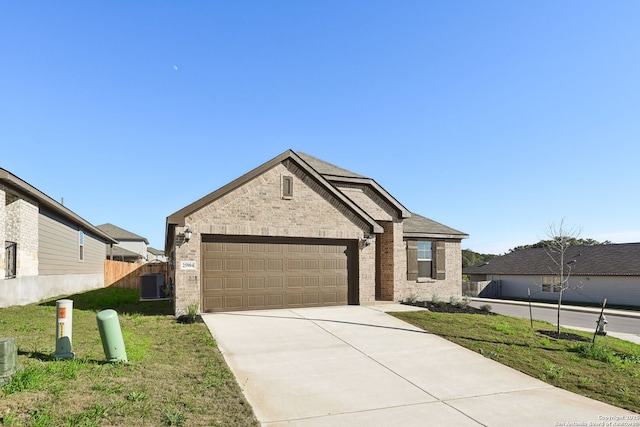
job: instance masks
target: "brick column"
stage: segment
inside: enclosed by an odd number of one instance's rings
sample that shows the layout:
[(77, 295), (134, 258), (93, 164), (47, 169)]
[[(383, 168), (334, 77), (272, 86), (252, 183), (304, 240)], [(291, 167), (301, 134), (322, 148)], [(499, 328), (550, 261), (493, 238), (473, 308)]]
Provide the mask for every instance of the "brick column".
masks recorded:
[(384, 232), (377, 237), (376, 246), (377, 244), (377, 268), (379, 269), (377, 274), (378, 282), (376, 291), (376, 297), (383, 301), (394, 301), (395, 265), (394, 242), (394, 229), (393, 222), (389, 221), (378, 221), (383, 228)]

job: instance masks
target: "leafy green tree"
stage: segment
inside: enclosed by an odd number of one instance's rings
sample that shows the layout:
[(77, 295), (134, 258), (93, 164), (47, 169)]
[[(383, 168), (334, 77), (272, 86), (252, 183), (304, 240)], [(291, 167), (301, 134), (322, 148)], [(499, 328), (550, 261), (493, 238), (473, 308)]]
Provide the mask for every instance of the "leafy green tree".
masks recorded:
[[(566, 241), (565, 243), (571, 246), (588, 246), (603, 245), (612, 244), (612, 242), (608, 240), (601, 242), (589, 238), (585, 239), (574, 237), (567, 237)], [(560, 236), (555, 236), (554, 238), (540, 241), (534, 244), (523, 245), (515, 247), (509, 250), (509, 252), (526, 249), (537, 248), (544, 248), (558, 244), (557, 240)]]
[(482, 263), (494, 258), (498, 257), (498, 255), (488, 254), (484, 254), (478, 253), (468, 249), (462, 249), (462, 267), (464, 268)]

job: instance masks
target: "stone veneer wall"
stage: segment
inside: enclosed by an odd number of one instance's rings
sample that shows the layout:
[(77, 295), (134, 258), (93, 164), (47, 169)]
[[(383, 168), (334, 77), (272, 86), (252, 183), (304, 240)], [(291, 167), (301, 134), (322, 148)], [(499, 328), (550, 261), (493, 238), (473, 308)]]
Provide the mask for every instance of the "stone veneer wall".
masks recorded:
[[(191, 241), (175, 246), (175, 305), (176, 315), (181, 315), (191, 303), (200, 303), (201, 234), (298, 237), (355, 240), (362, 239), (369, 226), (340, 203), (325, 189), (302, 171), (292, 162), (279, 164), (187, 217), (185, 223), (193, 233)], [(375, 245), (358, 248), (359, 294), (359, 304), (373, 303), (375, 299)], [(289, 199), (282, 198), (281, 185), (283, 176), (293, 176), (293, 197)], [(181, 270), (181, 261), (195, 261), (195, 270)], [(176, 234), (182, 233), (184, 228), (176, 227)]]
[[(4, 192), (4, 221), (0, 222), (4, 230), (4, 238), (1, 242), (8, 241), (17, 243), (17, 277), (30, 276), (38, 276), (38, 205), (33, 201), (9, 191), (5, 187)], [(5, 267), (6, 259), (3, 264)], [(4, 279), (4, 273), (1, 278)]]
[(6, 240), (6, 208), (5, 204), (6, 196), (6, 192), (3, 186), (0, 184), (0, 243), (3, 244), (2, 249), (0, 252), (0, 280), (4, 280), (6, 272), (5, 271), (6, 265), (4, 245)]

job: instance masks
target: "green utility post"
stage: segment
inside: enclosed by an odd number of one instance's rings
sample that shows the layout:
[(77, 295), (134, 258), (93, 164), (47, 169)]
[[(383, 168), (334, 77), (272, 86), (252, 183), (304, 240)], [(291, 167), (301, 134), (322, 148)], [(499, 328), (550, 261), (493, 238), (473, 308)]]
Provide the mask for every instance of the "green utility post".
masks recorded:
[(6, 384), (10, 381), (11, 377), (17, 370), (17, 348), (16, 341), (14, 337), (8, 338), (0, 338), (0, 387)]
[(124, 342), (122, 335), (117, 312), (111, 309), (106, 309), (97, 314), (97, 319), (98, 327), (103, 346), (104, 351), (108, 362), (128, 362)]

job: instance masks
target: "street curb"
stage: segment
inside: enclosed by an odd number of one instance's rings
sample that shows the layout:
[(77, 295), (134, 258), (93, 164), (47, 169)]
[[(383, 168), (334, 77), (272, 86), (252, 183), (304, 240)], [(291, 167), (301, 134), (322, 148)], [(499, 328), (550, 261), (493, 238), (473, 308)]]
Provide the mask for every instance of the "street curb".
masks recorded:
[[(528, 306), (530, 302), (498, 299), (471, 297), (471, 300), (477, 302), (497, 303)], [(572, 311), (588, 313), (594, 313), (599, 314), (602, 309), (594, 307), (585, 307), (568, 305), (563, 303), (561, 309), (563, 311)], [(607, 309), (605, 306), (605, 314), (623, 317), (636, 318), (640, 319), (640, 312), (624, 310)], [(531, 306), (535, 307), (551, 309), (557, 309), (557, 304), (549, 303), (531, 302)]]

